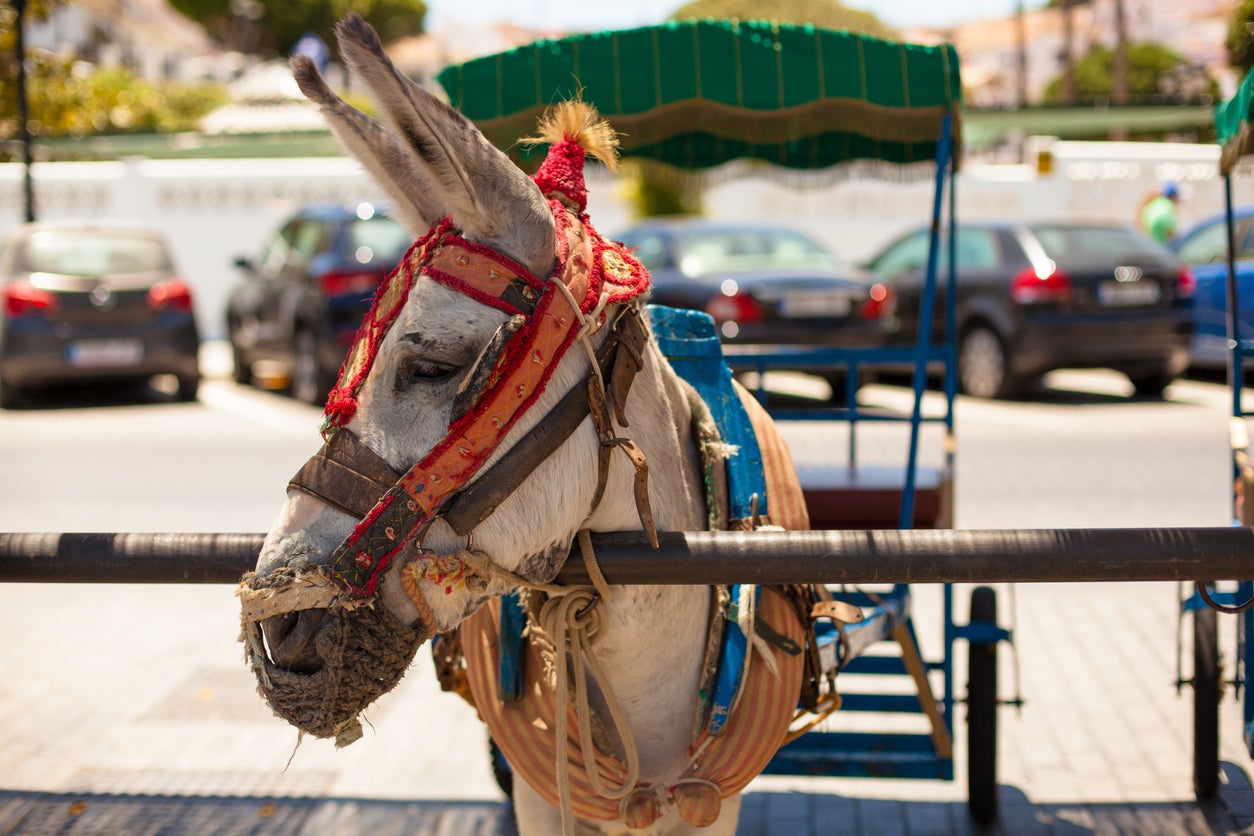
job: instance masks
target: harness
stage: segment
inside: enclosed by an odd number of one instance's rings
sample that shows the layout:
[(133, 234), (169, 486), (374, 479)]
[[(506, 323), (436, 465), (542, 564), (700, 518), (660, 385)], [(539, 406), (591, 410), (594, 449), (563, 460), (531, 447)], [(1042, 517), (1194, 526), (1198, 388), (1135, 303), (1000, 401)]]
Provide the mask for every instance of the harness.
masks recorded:
[[(605, 306), (629, 301), (647, 287), (647, 274), (630, 253), (600, 237), (587, 220), (555, 197), (550, 200), (557, 229), (558, 263), (554, 276), (544, 282), (494, 250), (463, 239), (446, 219), (415, 244), (377, 296), (328, 400), (324, 433), (329, 443), (294, 478), (291, 485), (358, 515), (373, 490), (397, 473), (358, 441), (334, 442), (356, 410), (358, 394), (383, 338), (420, 274), (510, 315), (462, 385), (447, 434), (422, 459), (396, 478), (332, 555), (326, 569), (337, 583), (358, 597), (370, 597), (393, 560), (413, 544), (436, 519), (445, 518), (463, 536), (492, 511), (531, 470), (514, 469), (512, 479), (472, 490), (467, 486), (520, 417), (534, 405), (571, 344), (606, 325)], [(611, 404), (622, 422), (622, 402), (640, 365), (644, 334), (636, 307), (628, 305), (610, 327), (616, 338), (607, 342), (583, 390), (567, 395), (555, 414), (555, 427), (530, 434), (508, 463), (515, 468), (541, 461), (565, 440), (586, 415), (591, 414), (602, 441), (601, 468), (596, 501), (603, 490), (610, 451), (618, 446), (630, 456), (637, 471), (637, 496), (643, 525), (652, 531), (652, 515), (648, 508), (644, 458), (628, 440), (614, 438), (608, 410)], [(604, 381), (611, 380), (608, 397)]]
[[(465, 623), (466, 659), (473, 696), (509, 759), (539, 792), (561, 808), (567, 829), (573, 826), (568, 814), (647, 827), (672, 803), (686, 822), (704, 827), (717, 819), (723, 798), (737, 793), (760, 772), (787, 734), (808, 657), (801, 652), (806, 621), (792, 596), (755, 587), (717, 588), (707, 662), (722, 657), (724, 665), (707, 664), (689, 758), (679, 773), (650, 785), (639, 782), (634, 746), (625, 741), (626, 763), (594, 744), (583, 668), (597, 669), (590, 647), (599, 611), (593, 604), (610, 591), (591, 562), (597, 590), (559, 590), (542, 579), (514, 576), (471, 548), (445, 556), (421, 549), (424, 533), (439, 519), (467, 538), (590, 415), (599, 440), (598, 481), (590, 507), (600, 503), (614, 449), (625, 453), (635, 470), (635, 499), (642, 527), (656, 544), (644, 456), (630, 439), (617, 437), (615, 426), (627, 427), (625, 405), (648, 338), (638, 299), (648, 285), (647, 273), (628, 251), (600, 236), (583, 213), (582, 149), (573, 137), (556, 142), (536, 179), (548, 197), (557, 235), (557, 267), (545, 281), (490, 248), (466, 240), (447, 218), (418, 240), (381, 286), (327, 402), (323, 447), (293, 478), (289, 485), (360, 519), (326, 564), (280, 583), (247, 576), (241, 590), (249, 657), (275, 710), (303, 729), (299, 712), (285, 713), (275, 696), (257, 624), (268, 615), (312, 607), (371, 612), (380, 579), (400, 559), (402, 584), (421, 616), (413, 646), (436, 624), (420, 580), (450, 590), (459, 585), (492, 579), (562, 594), (545, 602), (527, 629), (547, 632), (558, 652), (556, 692), (539, 689), (540, 713), (511, 713), (525, 724), (510, 744), (486, 707), (505, 684), (488, 674), (500, 665), (496, 645), (519, 638), (500, 634), (486, 606)], [(346, 429), (380, 346), (420, 274), (508, 315), (458, 390), (447, 434), (418, 462), (401, 473)], [(712, 510), (728, 497), (727, 513), (735, 527), (752, 528), (766, 520), (767, 498), (763, 460), (744, 414), (721, 408), (739, 403), (707, 319), (699, 315), (681, 329), (655, 326), (662, 341), (685, 342), (698, 322), (704, 347), (686, 371), (702, 397), (721, 404), (720, 412), (737, 416), (709, 434), (720, 441), (719, 467), (707, 466), (707, 494)], [(484, 467), (515, 424), (538, 400), (567, 351), (577, 341), (590, 356), (590, 374), (490, 467)], [(356, 700), (312, 730), (322, 737), (329, 728), (343, 744), (353, 738), (344, 732), (369, 701)], [(526, 666), (538, 671), (538, 643), (528, 642)], [(543, 770), (530, 775), (525, 764), (546, 751)], [(567, 674), (574, 674), (575, 707), (567, 704)], [(804, 509), (797, 490), (783, 505)], [(712, 388), (705, 386), (712, 369), (722, 376)], [(530, 683), (511, 685), (525, 700)], [(686, 360), (673, 350), (677, 370), (684, 372)], [(606, 336), (594, 351), (591, 337), (604, 331)], [(556, 759), (557, 787), (547, 780)], [(566, 647), (575, 648), (571, 665), (565, 662)], [(619, 734), (630, 734), (616, 713)], [(588, 559), (587, 532), (579, 532)]]
[[(806, 638), (791, 590), (737, 585), (711, 588), (711, 615), (688, 758), (674, 773), (648, 783), (640, 780), (633, 746), (618, 716), (607, 718), (623, 740), (617, 746), (593, 724), (587, 703), (573, 706), (564, 694), (567, 662), (557, 650), (570, 640), (566, 622), (543, 593), (521, 591), (490, 603), (462, 624), (456, 637), (442, 637), (434, 647), (443, 685), (472, 701), (513, 770), (549, 802), (586, 820), (624, 820), (630, 828), (646, 828), (673, 805), (686, 823), (703, 828), (718, 819), (722, 799), (739, 793), (768, 763), (789, 731), (806, 662), (801, 650)], [(700, 312), (650, 307), (653, 337), (674, 369), (693, 387), (694, 433), (701, 449), (711, 528), (753, 528), (767, 524), (767, 498), (778, 488), (780, 515), (798, 528), (809, 527), (785, 506), (795, 498), (784, 479), (769, 480), (764, 458), (776, 463), (782, 449), (761, 450), (746, 405), (757, 405), (732, 383), (710, 317)], [(574, 653), (569, 665), (577, 677), (582, 664), (600, 678), (591, 649)], [(616, 704), (606, 695), (611, 716)]]

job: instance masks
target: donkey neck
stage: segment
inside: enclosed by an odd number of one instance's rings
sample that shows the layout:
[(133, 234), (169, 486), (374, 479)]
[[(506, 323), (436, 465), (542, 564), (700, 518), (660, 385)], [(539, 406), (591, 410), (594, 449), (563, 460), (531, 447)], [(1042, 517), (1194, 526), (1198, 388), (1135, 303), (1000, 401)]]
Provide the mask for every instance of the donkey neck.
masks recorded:
[[(636, 738), (644, 781), (661, 776), (683, 757), (690, 742), (709, 605), (709, 587), (673, 586), (615, 586), (612, 599), (604, 604), (603, 628), (593, 648)], [(650, 495), (659, 530), (701, 530), (705, 523), (705, 503), (696, 446), (692, 435), (692, 413), (684, 386), (651, 340), (646, 348), (644, 365), (627, 405), (628, 426), (619, 431), (630, 436), (648, 457)], [(592, 530), (624, 530), (640, 528), (631, 488), (634, 473), (621, 456), (614, 456), (604, 501), (587, 523)]]

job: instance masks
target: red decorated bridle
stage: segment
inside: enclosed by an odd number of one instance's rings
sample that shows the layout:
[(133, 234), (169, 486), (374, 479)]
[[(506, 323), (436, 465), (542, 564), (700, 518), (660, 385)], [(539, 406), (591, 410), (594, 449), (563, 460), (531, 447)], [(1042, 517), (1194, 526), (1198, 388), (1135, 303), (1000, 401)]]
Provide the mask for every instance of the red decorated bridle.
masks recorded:
[[(557, 268), (548, 280), (537, 279), (525, 268), (492, 249), (462, 238), (449, 219), (438, 224), (414, 245), (381, 286), (327, 403), (324, 436), (328, 443), (295, 476), (290, 485), (361, 518), (325, 566), (331, 577), (355, 597), (372, 596), (393, 559), (417, 542), (436, 520), (445, 519), (458, 534), (467, 535), (590, 414), (601, 440), (600, 473), (593, 508), (605, 487), (607, 461), (614, 446), (625, 449), (637, 467), (637, 501), (646, 530), (651, 528), (643, 458), (629, 441), (615, 437), (610, 412), (624, 426), (623, 406), (635, 372), (639, 371), (646, 334), (638, 305), (619, 305), (607, 316), (607, 306), (635, 299), (648, 287), (647, 273), (627, 250), (601, 237), (585, 217), (554, 196), (550, 198), (557, 234)], [(423, 458), (402, 474), (394, 470), (344, 427), (356, 412), (358, 394), (386, 334), (404, 306), (413, 285), (420, 275), (511, 316), (460, 387), (448, 433)], [(493, 464), (491, 480), (479, 471), (518, 420), (533, 407), (573, 342), (607, 326), (609, 330), (584, 387), (575, 386), (536, 428)]]

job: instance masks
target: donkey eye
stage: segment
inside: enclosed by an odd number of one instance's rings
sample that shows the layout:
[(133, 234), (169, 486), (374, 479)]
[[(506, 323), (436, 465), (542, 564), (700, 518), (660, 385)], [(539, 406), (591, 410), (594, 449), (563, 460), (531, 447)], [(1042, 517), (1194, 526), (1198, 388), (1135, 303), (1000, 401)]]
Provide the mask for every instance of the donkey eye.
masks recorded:
[(395, 387), (399, 390), (413, 383), (431, 384), (439, 383), (452, 379), (461, 367), (415, 357), (407, 359), (401, 365)]

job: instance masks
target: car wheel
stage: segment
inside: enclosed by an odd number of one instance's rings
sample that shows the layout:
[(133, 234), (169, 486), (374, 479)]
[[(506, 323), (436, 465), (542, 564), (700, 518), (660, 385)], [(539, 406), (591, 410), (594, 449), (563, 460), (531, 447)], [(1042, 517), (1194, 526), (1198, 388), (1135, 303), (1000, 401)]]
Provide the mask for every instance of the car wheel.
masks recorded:
[(969, 330), (961, 339), (958, 356), (958, 380), (961, 391), (965, 394), (983, 398), (1004, 398), (1016, 393), (1020, 382), (1009, 373), (1006, 347), (1001, 337), (986, 326), (978, 325)]
[(251, 366), (242, 348), (232, 340), (231, 340), (233, 368), (232, 377), (235, 382), (239, 384), (248, 385), (252, 383), (252, 373)]
[[(828, 382), (831, 389), (830, 403), (839, 406), (848, 406), (847, 387), (848, 372), (844, 371), (824, 375), (824, 379)], [(859, 374), (854, 394), (856, 399), (857, 390), (863, 384), (863, 378)]]
[(26, 402), (25, 393), (20, 389), (10, 384), (0, 381), (0, 409), (17, 409), (25, 406)]
[(200, 382), (200, 375), (180, 375), (177, 380), (177, 389), (176, 396), (179, 401), (186, 402), (196, 401)]
[(1143, 398), (1162, 399), (1166, 388), (1174, 379), (1174, 375), (1163, 371), (1157, 371), (1152, 373), (1140, 374), (1129, 374), (1128, 377), (1134, 388), (1136, 396)]
[(295, 334), (293, 364), (290, 388), (292, 396), (303, 402), (318, 406), (322, 405), (336, 381), (321, 368), (318, 357), (318, 346), (316, 338), (312, 331), (303, 327)]

